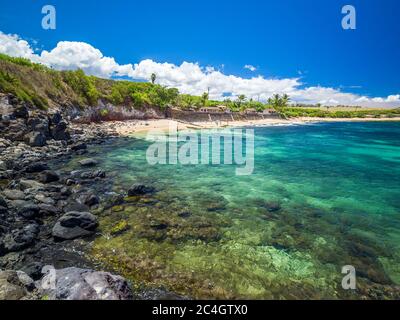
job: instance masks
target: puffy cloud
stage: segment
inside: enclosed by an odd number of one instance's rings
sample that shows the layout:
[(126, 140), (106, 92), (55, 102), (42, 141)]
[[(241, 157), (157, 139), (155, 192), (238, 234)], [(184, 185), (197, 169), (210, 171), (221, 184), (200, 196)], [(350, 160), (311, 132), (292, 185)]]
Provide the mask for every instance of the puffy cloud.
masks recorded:
[(114, 58), (104, 57), (101, 51), (86, 43), (80, 42), (73, 42), (63, 41), (59, 42), (55, 48), (50, 51), (43, 50), (40, 55), (35, 53), (27, 41), (21, 39), (16, 35), (6, 35), (0, 31), (0, 52), (15, 57), (20, 57), (27, 58), (31, 60), (51, 67), (58, 70), (72, 70), (80, 68), (89, 74), (107, 78), (114, 76), (129, 76), (133, 73), (133, 68), (131, 64), (125, 65), (120, 65), (115, 62)]
[[(265, 101), (272, 95), (276, 93), (289, 95), (293, 101), (301, 103), (320, 103), (326, 105), (358, 105), (368, 107), (400, 107), (400, 94), (390, 95), (386, 97), (370, 97), (344, 92), (339, 89), (318, 86), (303, 88), (299, 78), (267, 79), (261, 76), (246, 78), (225, 74), (211, 66), (203, 67), (197, 63), (187, 62), (177, 65), (170, 63), (160, 63), (149, 59), (143, 60), (135, 64), (120, 65), (111, 57), (105, 57), (101, 51), (86, 43), (63, 41), (59, 42), (56, 47), (49, 51), (43, 50), (40, 54), (36, 54), (28, 42), (15, 35), (6, 35), (0, 31), (0, 52), (11, 56), (28, 58), (34, 62), (38, 62), (59, 70), (70, 70), (81, 68), (88, 74), (94, 75), (105, 78), (118, 77), (127, 77), (138, 80), (149, 80), (152, 73), (157, 74), (157, 83), (170, 87), (178, 88), (180, 92), (190, 94), (199, 95), (208, 90), (212, 99), (222, 100), (227, 96), (234, 100), (239, 94), (244, 94), (249, 98)], [(255, 67), (246, 64), (245, 68), (255, 72)]]
[(252, 65), (248, 65), (248, 64), (244, 66), (244, 69), (247, 69), (253, 72), (257, 70), (257, 68)]
[(33, 50), (27, 41), (21, 39), (16, 35), (6, 35), (0, 31), (0, 52), (14, 57), (21, 57), (29, 59), (36, 61), (38, 57), (35, 55)]
[(89, 74), (107, 78), (114, 76), (129, 76), (133, 73), (133, 68), (131, 64), (125, 65), (120, 65), (116, 63), (114, 58), (104, 57), (101, 51), (86, 43), (80, 42), (71, 42), (63, 41), (58, 43), (56, 47), (49, 52), (45, 50), (41, 53), (40, 58), (41, 62), (58, 70), (68, 70), (80, 68)]

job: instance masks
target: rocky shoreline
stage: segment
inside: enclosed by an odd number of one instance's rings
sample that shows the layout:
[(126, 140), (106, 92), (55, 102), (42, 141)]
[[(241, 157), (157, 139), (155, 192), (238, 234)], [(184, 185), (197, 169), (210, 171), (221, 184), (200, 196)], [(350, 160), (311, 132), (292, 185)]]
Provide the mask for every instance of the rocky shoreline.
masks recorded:
[[(85, 257), (84, 251), (96, 235), (98, 224), (96, 209), (103, 206), (120, 204), (123, 200), (124, 194), (108, 193), (106, 197), (99, 198), (92, 186), (98, 184), (108, 185), (104, 182), (108, 173), (99, 168), (96, 161), (88, 157), (80, 160), (81, 171), (54, 170), (51, 165), (54, 161), (63, 160), (77, 156), (84, 157), (87, 152), (88, 145), (101, 144), (116, 138), (118, 134), (109, 126), (105, 128), (97, 124), (75, 125), (70, 122), (67, 115), (59, 111), (44, 111), (19, 101), (13, 95), (1, 95), (0, 100), (0, 269), (0, 299), (139, 299), (180, 298), (162, 289), (133, 292), (125, 278), (102, 271), (93, 271), (97, 267)], [(144, 191), (144, 186), (136, 185), (126, 192), (130, 193)]]

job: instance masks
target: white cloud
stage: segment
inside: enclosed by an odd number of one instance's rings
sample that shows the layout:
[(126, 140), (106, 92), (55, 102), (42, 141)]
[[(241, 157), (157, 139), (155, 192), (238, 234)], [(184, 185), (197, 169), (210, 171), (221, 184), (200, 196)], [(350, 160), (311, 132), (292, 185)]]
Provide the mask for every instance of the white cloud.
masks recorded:
[(80, 68), (89, 74), (101, 77), (109, 78), (114, 75), (119, 76), (128, 76), (132, 74), (133, 68), (131, 64), (121, 65), (115, 62), (114, 58), (106, 57), (97, 49), (86, 43), (80, 42), (71, 42), (63, 41), (58, 43), (56, 47), (50, 51), (43, 50), (40, 57), (41, 62), (58, 70), (68, 70)]
[(244, 69), (247, 69), (253, 72), (257, 70), (257, 68), (252, 65), (248, 65), (248, 64), (244, 66)]
[[(299, 78), (267, 79), (261, 76), (246, 78), (225, 74), (211, 66), (203, 67), (197, 63), (185, 62), (179, 65), (168, 63), (160, 63), (149, 59), (143, 60), (135, 64), (120, 65), (111, 57), (105, 57), (101, 51), (86, 43), (63, 41), (59, 42), (56, 47), (49, 51), (44, 50), (40, 54), (36, 54), (28, 42), (15, 35), (6, 35), (0, 31), (0, 53), (4, 53), (12, 56), (28, 58), (35, 62), (39, 62), (58, 70), (71, 70), (80, 68), (89, 74), (105, 78), (110, 78), (114, 76), (125, 77), (138, 80), (149, 80), (152, 73), (157, 74), (157, 83), (170, 87), (178, 88), (180, 92), (185, 93), (199, 95), (210, 89), (210, 98), (219, 100), (223, 100), (226, 93), (230, 93), (230, 98), (233, 99), (243, 93), (249, 98), (265, 101), (273, 94), (277, 93), (281, 94), (286, 93), (296, 102), (303, 103), (319, 103), (329, 105), (359, 105), (367, 107), (400, 107), (400, 94), (389, 95), (388, 97), (370, 97), (344, 92), (338, 89), (318, 86), (302, 88), (302, 84)], [(257, 70), (253, 66), (247, 65), (248, 69)]]

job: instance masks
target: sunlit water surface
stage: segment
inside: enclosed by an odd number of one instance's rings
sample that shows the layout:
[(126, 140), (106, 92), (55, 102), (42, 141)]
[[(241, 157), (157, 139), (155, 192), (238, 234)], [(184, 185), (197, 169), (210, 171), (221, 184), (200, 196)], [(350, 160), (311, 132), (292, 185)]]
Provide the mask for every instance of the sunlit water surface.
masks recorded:
[[(135, 282), (151, 287), (163, 287), (187, 296), (198, 298), (255, 298), (259, 299), (282, 298), (289, 299), (312, 298), (379, 298), (391, 296), (400, 280), (400, 123), (332, 123), (255, 128), (255, 170), (251, 176), (237, 176), (233, 165), (149, 165), (146, 160), (146, 151), (151, 142), (135, 138), (91, 149), (92, 155), (100, 161), (100, 166), (107, 171), (110, 181), (98, 192), (126, 191), (133, 182), (156, 187), (157, 192), (151, 196), (126, 198), (124, 204), (100, 212), (101, 235), (95, 242), (91, 256), (97, 261), (119, 272)], [(353, 265), (357, 272), (357, 291), (344, 291), (341, 286), (342, 279), (341, 268), (346, 265)], [(74, 159), (68, 166), (73, 167), (78, 159)]]

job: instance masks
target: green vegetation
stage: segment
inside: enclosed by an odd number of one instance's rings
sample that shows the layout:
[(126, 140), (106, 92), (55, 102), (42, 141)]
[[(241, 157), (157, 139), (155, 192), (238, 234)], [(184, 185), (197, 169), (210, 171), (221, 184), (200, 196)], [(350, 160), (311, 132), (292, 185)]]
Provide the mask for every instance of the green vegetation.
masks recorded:
[(314, 108), (287, 107), (282, 110), (281, 113), (287, 117), (309, 117), (332, 118), (375, 118), (386, 117), (391, 118), (396, 117), (400, 117), (400, 109), (371, 109), (357, 110), (345, 111), (341, 110), (331, 111)]
[(242, 112), (248, 109), (253, 109), (259, 112), (269, 108), (274, 109), (284, 117), (332, 117), (336, 118), (375, 117), (392, 117), (399, 116), (399, 109), (363, 109), (359, 107), (330, 107), (319, 105), (289, 105), (290, 99), (288, 95), (274, 95), (269, 99), (267, 104), (251, 99), (247, 99), (245, 95), (239, 95), (234, 101), (228, 98), (223, 101), (210, 100), (209, 93), (205, 91), (200, 97), (186, 94), (180, 94), (176, 88), (169, 88), (156, 84), (157, 75), (153, 73), (150, 78), (150, 82), (140, 82), (109, 80), (86, 75), (82, 70), (68, 71), (57, 71), (24, 58), (14, 58), (0, 53), (0, 92), (13, 94), (23, 101), (33, 104), (40, 108), (44, 109), (59, 105), (74, 105), (83, 108), (98, 105), (99, 99), (125, 108), (144, 108), (153, 107), (164, 109), (169, 106), (179, 108), (183, 110), (197, 110), (203, 107), (213, 107), (222, 105), (235, 112)]

